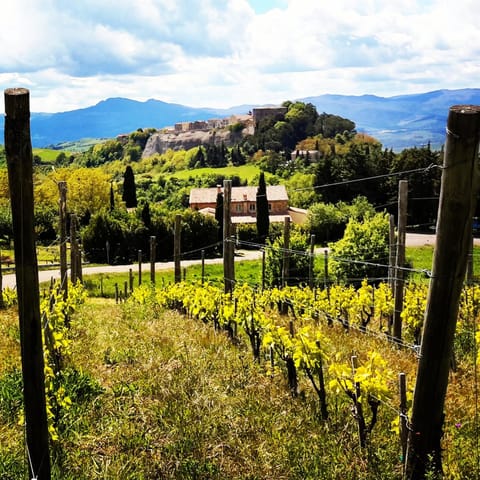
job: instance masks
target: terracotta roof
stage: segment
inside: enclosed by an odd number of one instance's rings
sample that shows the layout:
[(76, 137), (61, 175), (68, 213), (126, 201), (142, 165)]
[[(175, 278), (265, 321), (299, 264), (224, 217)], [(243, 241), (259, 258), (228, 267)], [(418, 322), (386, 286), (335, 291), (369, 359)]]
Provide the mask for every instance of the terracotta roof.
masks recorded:
[[(210, 203), (215, 204), (216, 202), (218, 189), (216, 186), (212, 188), (191, 188), (189, 200), (190, 204), (205, 203)], [(245, 194), (247, 201), (254, 202), (256, 201), (256, 196), (258, 188), (257, 186), (247, 186), (245, 187), (232, 187), (232, 192), (231, 197), (232, 203), (245, 201)], [(267, 186), (267, 199), (270, 201), (288, 201), (288, 197), (286, 189), (284, 185), (279, 185), (275, 186)], [(220, 191), (224, 191), (222, 187)]]

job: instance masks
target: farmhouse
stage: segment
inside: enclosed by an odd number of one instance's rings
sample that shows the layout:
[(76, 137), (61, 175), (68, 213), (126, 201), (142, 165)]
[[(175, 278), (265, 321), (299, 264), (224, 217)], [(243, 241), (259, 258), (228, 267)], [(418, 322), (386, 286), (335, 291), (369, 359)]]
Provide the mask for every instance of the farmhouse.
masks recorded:
[[(254, 186), (245, 186), (243, 187), (232, 187), (231, 194), (231, 215), (232, 223), (256, 223), (256, 196), (258, 187)], [(275, 186), (267, 186), (267, 196), (269, 211), (270, 222), (283, 222), (286, 215), (291, 218), (288, 202), (288, 195), (285, 186), (281, 185)], [(190, 208), (197, 210), (208, 215), (215, 215), (215, 211), (218, 192), (224, 193), (221, 186), (211, 188), (194, 188), (190, 191), (189, 204)]]

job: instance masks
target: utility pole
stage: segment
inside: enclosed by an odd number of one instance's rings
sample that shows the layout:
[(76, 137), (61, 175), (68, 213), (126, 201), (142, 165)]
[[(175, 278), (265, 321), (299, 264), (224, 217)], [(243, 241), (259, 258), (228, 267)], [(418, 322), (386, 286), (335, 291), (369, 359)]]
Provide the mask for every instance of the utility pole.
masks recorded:
[(40, 301), (38, 272), (34, 228), (33, 167), (33, 158), (30, 134), (30, 121), (29, 90), (17, 88), (5, 90), (5, 148), (7, 160), (14, 240), (15, 259), (20, 335), (24, 406), (26, 429), (26, 444), (29, 460), (30, 478), (41, 480), (50, 480), (51, 476), (50, 466), (49, 439), (46, 408), (44, 365), (40, 310)]
[(441, 442), (444, 418), (444, 405), (453, 350), (453, 344), (461, 292), (465, 278), (466, 268), (472, 229), (472, 220), (479, 188), (479, 177), (478, 150), (480, 138), (480, 106), (452, 106), (449, 111), (437, 225), (436, 243), (423, 332), (423, 338), (415, 388), (407, 451), (405, 478), (409, 480), (424, 480), (427, 466), (434, 469), (434, 476), (442, 473)]

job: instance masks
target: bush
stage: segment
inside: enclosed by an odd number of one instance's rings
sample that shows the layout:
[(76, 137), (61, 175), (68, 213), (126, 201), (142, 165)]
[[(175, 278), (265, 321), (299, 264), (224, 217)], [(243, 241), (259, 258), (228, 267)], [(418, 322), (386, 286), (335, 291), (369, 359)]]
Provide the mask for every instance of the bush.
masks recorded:
[[(285, 282), (289, 285), (297, 285), (308, 282), (310, 260), (308, 255), (310, 244), (308, 236), (293, 228), (290, 235), (289, 256), (289, 275)], [(284, 240), (283, 236), (273, 241), (267, 240), (267, 247), (265, 263), (265, 284), (270, 287), (281, 286), (284, 251)]]
[(365, 278), (378, 280), (386, 277), (388, 273), (389, 243), (389, 216), (385, 212), (367, 217), (363, 222), (352, 219), (347, 224), (343, 238), (336, 242), (330, 244), (330, 271), (337, 279), (359, 284)]

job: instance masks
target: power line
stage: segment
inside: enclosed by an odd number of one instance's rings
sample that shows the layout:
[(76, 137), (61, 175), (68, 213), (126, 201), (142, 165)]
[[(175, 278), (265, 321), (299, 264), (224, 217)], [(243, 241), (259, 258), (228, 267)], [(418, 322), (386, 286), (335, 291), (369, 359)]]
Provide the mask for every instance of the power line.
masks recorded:
[(432, 163), (426, 167), (385, 174), (378, 175), (374, 176), (348, 180), (321, 185), (309, 187), (298, 189), (292, 191), (302, 191), (313, 190), (322, 188), (326, 188), (336, 186), (346, 185), (354, 183), (384, 178), (411, 174), (421, 172), (425, 173), (435, 168), (443, 169), (444, 167)]

